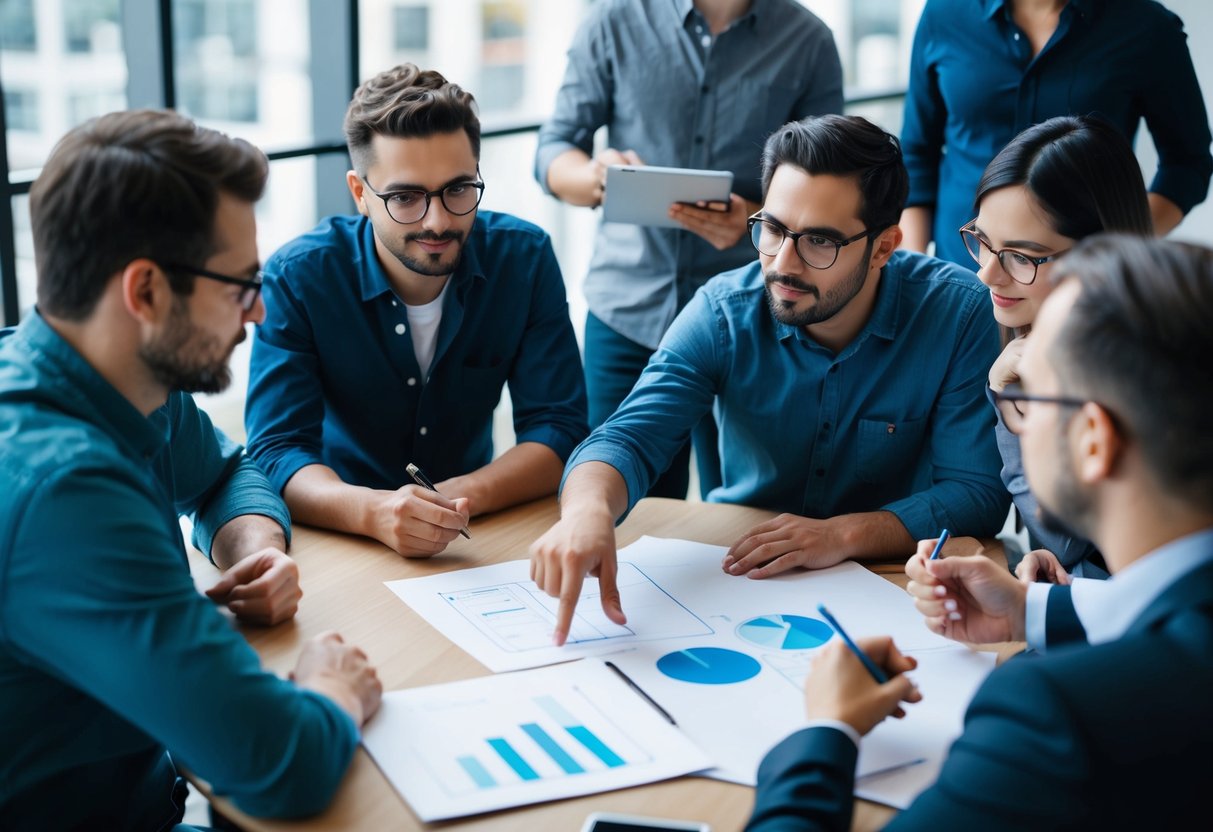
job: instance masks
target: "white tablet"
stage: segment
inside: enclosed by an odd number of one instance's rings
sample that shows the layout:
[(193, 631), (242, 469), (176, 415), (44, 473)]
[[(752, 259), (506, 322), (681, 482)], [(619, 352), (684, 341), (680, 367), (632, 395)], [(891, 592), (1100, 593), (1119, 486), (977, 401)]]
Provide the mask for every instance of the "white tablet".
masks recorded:
[(649, 166), (612, 165), (607, 168), (603, 215), (604, 221), (674, 228), (683, 227), (667, 215), (669, 207), (672, 203), (705, 201), (727, 206), (732, 186), (733, 174), (729, 171), (720, 171)]

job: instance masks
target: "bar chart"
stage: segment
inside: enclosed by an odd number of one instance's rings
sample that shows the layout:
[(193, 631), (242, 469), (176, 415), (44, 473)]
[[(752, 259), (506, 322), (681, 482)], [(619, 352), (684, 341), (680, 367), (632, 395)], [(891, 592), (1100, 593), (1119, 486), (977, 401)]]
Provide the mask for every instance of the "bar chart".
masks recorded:
[(577, 663), (385, 694), (380, 713), (363, 736), (368, 752), (425, 820), (619, 787), (709, 766), (711, 762), (602, 664)]

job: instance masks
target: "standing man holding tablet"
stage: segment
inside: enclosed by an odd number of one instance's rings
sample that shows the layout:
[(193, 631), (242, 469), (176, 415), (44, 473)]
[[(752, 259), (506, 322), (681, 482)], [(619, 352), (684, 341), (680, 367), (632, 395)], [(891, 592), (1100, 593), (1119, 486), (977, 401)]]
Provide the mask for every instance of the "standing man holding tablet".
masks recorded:
[[(685, 230), (602, 222), (585, 286), (589, 308), (585, 336), (585, 365), (591, 428), (609, 418), (633, 386), (673, 318), (711, 275), (750, 263), (755, 255), (746, 237), (746, 220), (761, 200), (760, 151), (767, 136), (788, 120), (842, 111), (842, 70), (831, 31), (795, 0), (604, 0), (594, 4), (574, 40), (553, 116), (540, 131), (534, 175), (545, 190), (571, 205), (598, 206), (603, 201), (605, 169), (612, 164), (647, 165), (731, 171), (735, 180), (727, 211), (691, 206), (670, 206), (670, 213)], [(713, 420), (709, 413), (696, 431), (695, 443), (702, 493), (720, 482)], [(685, 497), (688, 485), (689, 445), (681, 450), (649, 493), (656, 496)], [(592, 156), (594, 133), (606, 125), (609, 149)]]

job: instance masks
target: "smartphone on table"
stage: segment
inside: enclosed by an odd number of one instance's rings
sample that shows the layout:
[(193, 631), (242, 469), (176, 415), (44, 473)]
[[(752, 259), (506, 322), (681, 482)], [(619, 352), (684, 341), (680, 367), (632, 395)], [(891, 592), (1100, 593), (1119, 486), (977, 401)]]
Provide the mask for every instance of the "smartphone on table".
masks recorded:
[(588, 816), (580, 832), (711, 832), (709, 824), (697, 821), (678, 820), (608, 812), (594, 812)]

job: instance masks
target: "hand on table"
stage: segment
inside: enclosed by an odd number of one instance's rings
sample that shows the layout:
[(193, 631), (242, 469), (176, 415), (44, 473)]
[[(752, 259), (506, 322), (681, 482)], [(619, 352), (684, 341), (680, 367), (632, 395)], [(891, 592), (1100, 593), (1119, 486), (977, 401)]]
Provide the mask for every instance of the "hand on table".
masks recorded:
[(360, 727), (377, 711), (382, 695), (382, 684), (364, 652), (359, 648), (345, 644), (341, 636), (328, 630), (307, 641), (290, 677), (299, 687), (309, 689), (328, 697), (349, 714)]
[(843, 542), (838, 518), (823, 520), (788, 514), (782, 514), (752, 528), (730, 548), (722, 563), (722, 568), (729, 574), (761, 579), (784, 572), (795, 567), (818, 569), (835, 565), (845, 559)]
[(855, 728), (861, 735), (865, 735), (888, 716), (901, 718), (906, 714), (901, 704), (919, 702), (923, 696), (910, 679), (903, 674), (917, 667), (916, 659), (900, 654), (890, 637), (856, 639), (856, 643), (890, 678), (885, 684), (878, 683), (851, 650), (839, 639), (835, 639), (819, 652), (813, 663), (805, 688), (806, 715), (811, 719), (832, 719), (842, 721)]
[(219, 581), (205, 592), (213, 602), (227, 606), (241, 621), (265, 625), (274, 625), (295, 616), (302, 593), (299, 583), (299, 570), (294, 560), (278, 549), (266, 548), (245, 557), (224, 572)]
[(1003, 567), (983, 555), (928, 560), (934, 540), (919, 541), (918, 550), (906, 564), (905, 571), (910, 580), (906, 588), (931, 631), (954, 640), (980, 644), (1023, 640), (1027, 588)]
[(743, 198), (734, 193), (730, 195), (727, 209), (712, 208), (705, 202), (701, 201), (695, 205), (676, 203), (669, 207), (669, 216), (678, 222), (686, 229), (700, 236), (719, 250), (728, 249), (735, 245), (747, 233), (748, 205)]
[(1041, 581), (1061, 585), (1068, 585), (1072, 583), (1072, 578), (1053, 553), (1044, 549), (1037, 549), (1026, 553), (1016, 568), (1015, 575), (1022, 582), (1026, 584)]
[(560, 598), (553, 640), (556, 645), (564, 645), (568, 635), (585, 576), (589, 574), (598, 578), (603, 611), (611, 621), (621, 625), (626, 623), (616, 583), (617, 564), (613, 517), (605, 514), (589, 517), (579, 514), (563, 517), (531, 546), (530, 574), (535, 583), (550, 596)]
[(406, 485), (393, 492), (376, 492), (374, 505), (370, 507), (373, 536), (405, 557), (429, 557), (443, 551), (469, 521), (469, 501), (464, 498), (450, 499), (434, 491), (414, 485)]

